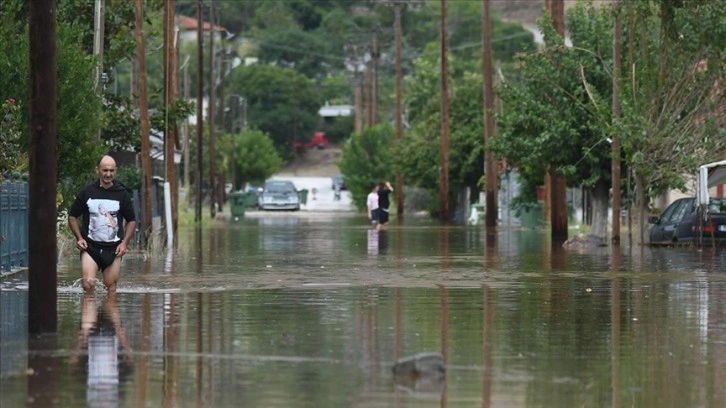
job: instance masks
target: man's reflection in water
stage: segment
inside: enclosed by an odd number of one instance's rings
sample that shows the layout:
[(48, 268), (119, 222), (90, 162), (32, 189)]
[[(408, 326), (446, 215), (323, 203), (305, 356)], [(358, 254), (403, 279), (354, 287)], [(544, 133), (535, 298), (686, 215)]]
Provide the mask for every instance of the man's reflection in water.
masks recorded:
[(89, 406), (106, 407), (119, 407), (119, 383), (130, 374), (132, 367), (132, 362), (129, 354), (130, 350), (125, 330), (121, 325), (119, 310), (115, 294), (107, 295), (100, 313), (97, 308), (95, 294), (84, 295), (81, 311), (81, 326), (76, 347), (76, 351), (71, 358), (71, 364), (77, 367), (80, 373), (87, 376), (86, 400)]
[(367, 243), (368, 255), (385, 254), (387, 250), (388, 246), (388, 232), (380, 230), (373, 229), (369, 229), (367, 232)]

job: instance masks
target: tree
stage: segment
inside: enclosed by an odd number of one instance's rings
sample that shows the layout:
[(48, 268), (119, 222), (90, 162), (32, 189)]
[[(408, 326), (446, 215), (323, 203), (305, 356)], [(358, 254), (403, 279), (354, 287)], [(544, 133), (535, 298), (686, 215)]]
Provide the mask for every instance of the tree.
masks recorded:
[(724, 110), (726, 95), (721, 85), (726, 74), (726, 11), (716, 2), (698, 0), (690, 2), (649, 2), (645, 4), (629, 5), (628, 10), (624, 63), (622, 101), (622, 119), (616, 126), (623, 136), (624, 161), (632, 168), (636, 184), (638, 213), (640, 222), (640, 240), (643, 240), (645, 216), (649, 199), (673, 188), (685, 189), (689, 174), (693, 175), (700, 164), (723, 158), (726, 153), (726, 116)]
[(534, 188), (543, 182), (543, 176), (548, 168), (566, 177), (569, 185), (582, 185), (591, 190), (593, 198), (593, 234), (601, 238), (606, 238), (608, 191), (610, 172), (610, 152), (607, 140), (608, 136), (609, 106), (602, 100), (608, 100), (611, 94), (611, 83), (606, 63), (611, 59), (611, 25), (608, 13), (579, 5), (570, 14), (569, 24), (572, 47), (568, 47), (546, 18), (541, 21), (541, 28), (545, 34), (545, 47), (537, 52), (520, 55), (513, 75), (503, 84), (500, 95), (504, 109), (498, 120), (499, 133), (494, 139), (492, 147), (512, 165), (518, 168), (524, 183), (530, 190), (527, 196), (534, 200)]
[[(98, 159), (105, 151), (105, 147), (94, 142), (94, 137), (100, 125), (101, 99), (94, 89), (94, 62), (83, 53), (80, 30), (76, 27), (60, 21), (57, 25), (56, 36), (57, 43), (56, 58), (57, 63), (58, 149), (58, 167), (59, 193), (61, 197), (61, 208), (67, 208), (77, 190), (90, 179)], [(29, 63), (27, 20), (6, 20), (11, 14), (3, 13), (3, 23), (0, 28), (0, 48), (7, 63), (0, 65), (0, 101), (12, 98), (21, 106), (27, 106), (29, 99), (28, 69)], [(28, 110), (21, 110), (19, 117), (23, 136), (20, 140), (20, 147), (23, 152), (28, 152)], [(11, 7), (13, 2), (2, 2), (2, 7)]]
[[(408, 185), (424, 188), (434, 197), (439, 192), (439, 169), (440, 107), (438, 102), (439, 88), (438, 54), (425, 53), (414, 64), (414, 75), (406, 79), (405, 105), (409, 107), (409, 119), (412, 124), (411, 130), (404, 135), (401, 150), (398, 154), (400, 167)], [(484, 145), (481, 135), (483, 131), (482, 86), (480, 70), (473, 72), (463, 72), (461, 61), (453, 56), (450, 60), (450, 150), (449, 162), (450, 190), (449, 200), (454, 200), (459, 191), (467, 187), (476, 192), (481, 188), (479, 182), (483, 174), (483, 165)], [(431, 212), (438, 215), (438, 207)]]
[(247, 112), (248, 124), (270, 135), (276, 148), (282, 157), (289, 157), (292, 153), (292, 144), (294, 140), (308, 138), (318, 126), (318, 111), (322, 103), (320, 96), (317, 92), (312, 80), (292, 69), (259, 64), (246, 67), (241, 67), (230, 74), (229, 88), (238, 89), (247, 102)]
[(395, 164), (399, 157), (392, 147), (395, 141), (395, 134), (393, 128), (388, 123), (367, 128), (361, 133), (356, 133), (351, 136), (344, 145), (339, 165), (340, 170), (345, 176), (345, 183), (352, 196), (352, 201), (357, 208), (361, 210), (366, 208), (366, 198), (373, 184), (377, 184), (384, 180), (390, 180), (395, 173)]
[(244, 131), (238, 135), (232, 135), (228, 138), (231, 149), (232, 155), (226, 154), (232, 165), (232, 169), (236, 174), (237, 187), (243, 185), (247, 182), (254, 183), (259, 183), (263, 182), (282, 168), (283, 161), (275, 149), (273, 142), (269, 135), (257, 129), (252, 128)]

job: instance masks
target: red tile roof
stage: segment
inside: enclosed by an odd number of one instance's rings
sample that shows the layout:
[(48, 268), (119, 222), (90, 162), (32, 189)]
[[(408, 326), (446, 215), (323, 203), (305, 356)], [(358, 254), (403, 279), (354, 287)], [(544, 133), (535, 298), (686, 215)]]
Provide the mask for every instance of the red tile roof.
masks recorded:
[[(198, 24), (198, 20), (194, 18), (182, 15), (178, 15), (178, 24), (182, 30), (197, 30)], [(202, 27), (202, 31), (210, 31), (211, 26), (209, 22), (203, 22)], [(214, 25), (214, 31), (221, 32), (227, 31), (225, 28), (218, 25)]]

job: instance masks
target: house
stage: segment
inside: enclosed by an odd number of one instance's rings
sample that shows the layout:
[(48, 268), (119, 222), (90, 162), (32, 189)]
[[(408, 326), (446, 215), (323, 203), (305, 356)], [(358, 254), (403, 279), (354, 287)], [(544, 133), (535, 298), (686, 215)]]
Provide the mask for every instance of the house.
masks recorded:
[[(189, 16), (179, 15), (177, 17), (177, 24), (180, 42), (197, 41), (198, 20)], [(209, 32), (213, 30), (216, 33), (224, 33), (226, 38), (232, 35), (224, 27), (217, 25), (210, 24), (209, 22), (203, 21), (202, 24), (202, 32)]]

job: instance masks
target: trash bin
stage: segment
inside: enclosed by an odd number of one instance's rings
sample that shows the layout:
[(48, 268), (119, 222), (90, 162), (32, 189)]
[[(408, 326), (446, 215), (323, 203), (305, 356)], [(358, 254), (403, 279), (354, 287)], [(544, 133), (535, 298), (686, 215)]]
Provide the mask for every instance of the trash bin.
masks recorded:
[(234, 192), (229, 195), (230, 199), (230, 208), (232, 219), (235, 221), (244, 216), (245, 212), (245, 192)]
[(525, 228), (534, 229), (541, 228), (543, 225), (543, 202), (536, 202), (538, 203), (527, 204), (521, 205), (518, 211), (518, 215), (521, 222), (521, 226)]
[(257, 208), (258, 204), (258, 197), (256, 193), (254, 192), (249, 192), (249, 191), (244, 193), (243, 202), (244, 207), (248, 209), (252, 209)]
[(306, 189), (301, 189), (303, 190), (298, 190), (298, 194), (299, 200), (301, 205), (306, 205), (307, 203), (308, 190)]

